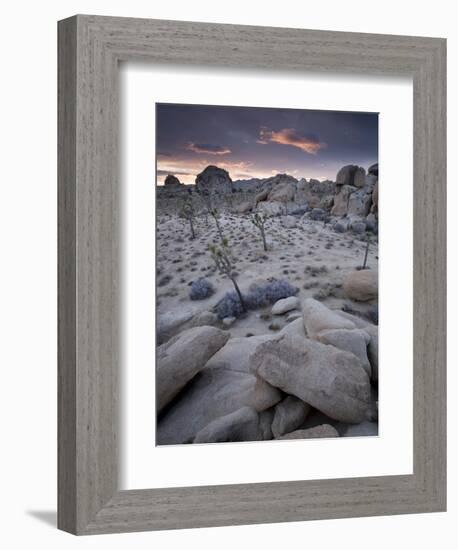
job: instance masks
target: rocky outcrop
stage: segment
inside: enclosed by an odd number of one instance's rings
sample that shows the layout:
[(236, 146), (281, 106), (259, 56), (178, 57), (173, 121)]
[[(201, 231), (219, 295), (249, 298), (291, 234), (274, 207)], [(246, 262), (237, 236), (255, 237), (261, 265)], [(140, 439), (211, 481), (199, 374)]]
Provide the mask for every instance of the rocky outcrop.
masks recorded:
[(349, 216), (364, 217), (369, 214), (372, 202), (372, 190), (369, 186), (365, 186), (350, 194), (348, 200), (347, 213)]
[(332, 419), (350, 423), (358, 423), (366, 419), (370, 408), (370, 385), (369, 378), (360, 361), (354, 354), (339, 350), (332, 346), (327, 346), (313, 340), (292, 334), (288, 334), (260, 345), (252, 357), (250, 363), (252, 371), (270, 384), (314, 407)]
[(211, 165), (206, 167), (202, 173), (198, 174), (195, 181), (196, 183), (196, 188), (199, 193), (203, 195), (224, 194), (232, 193), (232, 181), (227, 171), (216, 166)]
[(336, 185), (350, 185), (354, 186), (354, 177), (356, 172), (359, 167), (356, 165), (346, 165), (339, 170), (336, 176)]
[[(377, 199), (378, 195), (376, 189), (378, 189), (377, 177), (374, 173), (374, 169), (366, 175), (365, 168), (354, 165), (348, 165), (341, 168), (336, 177), (336, 183), (338, 190), (334, 198), (334, 202), (331, 214), (335, 216), (349, 216), (361, 218), (365, 217), (371, 212), (376, 212), (377, 208), (373, 204)], [(377, 175), (378, 173), (378, 164), (377, 166)]]
[(349, 199), (351, 195), (357, 188), (350, 185), (346, 184), (342, 185), (339, 191), (334, 198), (334, 204), (332, 209), (331, 214), (335, 216), (345, 216), (348, 212), (348, 205)]
[(168, 175), (167, 175), (164, 182), (164, 186), (169, 189), (175, 187), (180, 189), (183, 185), (175, 175), (170, 174)]
[(362, 167), (357, 167), (353, 176), (353, 185), (358, 188), (364, 187), (366, 183), (366, 173), (364, 168)]
[(329, 180), (321, 181), (314, 179), (307, 180), (303, 178), (297, 183), (298, 199), (301, 202), (306, 201), (310, 208), (318, 208), (329, 209), (333, 202), (334, 196), (336, 192), (336, 184)]
[(203, 369), (206, 363), (227, 341), (230, 335), (214, 327), (203, 326), (189, 329), (179, 334), (158, 348), (157, 353), (156, 382), (156, 388), (157, 410), (160, 412), (180, 391), (199, 371)]

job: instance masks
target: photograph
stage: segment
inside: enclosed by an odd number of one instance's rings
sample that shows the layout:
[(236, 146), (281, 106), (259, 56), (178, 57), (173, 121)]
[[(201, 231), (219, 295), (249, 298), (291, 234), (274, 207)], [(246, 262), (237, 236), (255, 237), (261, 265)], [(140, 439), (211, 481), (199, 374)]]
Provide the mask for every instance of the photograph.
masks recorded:
[(157, 103), (156, 108), (156, 412), (156, 445), (165, 445), (372, 436), (378, 436), (378, 113)]

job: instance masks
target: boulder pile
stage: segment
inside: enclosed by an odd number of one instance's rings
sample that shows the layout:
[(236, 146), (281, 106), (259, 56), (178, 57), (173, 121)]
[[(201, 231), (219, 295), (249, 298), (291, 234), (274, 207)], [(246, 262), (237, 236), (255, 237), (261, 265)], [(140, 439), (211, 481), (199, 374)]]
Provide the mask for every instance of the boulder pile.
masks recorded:
[(273, 315), (288, 315), (297, 310), (298, 316), (275, 335), (230, 338), (230, 333), (211, 326), (192, 327), (184, 330), (160, 346), (157, 355), (157, 402), (158, 406), (157, 445), (175, 444), (327, 437), (358, 434), (358, 430), (350, 430), (351, 425), (361, 426), (361, 433), (376, 433), (377, 407), (371, 387), (378, 379), (378, 332), (376, 326), (342, 311), (333, 311), (311, 297), (300, 303), (296, 297), (280, 300), (271, 307)]

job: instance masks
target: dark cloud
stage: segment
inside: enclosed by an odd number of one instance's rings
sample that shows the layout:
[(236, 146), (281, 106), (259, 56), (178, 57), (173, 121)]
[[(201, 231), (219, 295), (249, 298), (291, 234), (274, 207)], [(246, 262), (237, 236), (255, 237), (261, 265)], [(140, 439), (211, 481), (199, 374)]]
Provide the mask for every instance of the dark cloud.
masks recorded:
[(231, 151), (229, 148), (218, 145), (206, 143), (194, 143), (192, 142), (187, 145), (187, 149), (192, 151), (196, 153), (202, 153), (214, 155), (225, 155), (231, 153)]
[(173, 104), (156, 104), (156, 120), (157, 168), (168, 173), (187, 172), (180, 177), (187, 183), (194, 183), (195, 175), (199, 173), (209, 164), (215, 164), (228, 170), (233, 180), (242, 177), (266, 177), (278, 172), (285, 172), (300, 177), (322, 179), (334, 179), (340, 168), (348, 163), (366, 167), (378, 161), (378, 114), (374, 113), (251, 107)]
[(157, 176), (166, 176), (170, 174), (173, 175), (185, 175), (187, 176), (192, 175), (189, 172), (176, 170), (164, 170), (158, 169), (156, 172)]

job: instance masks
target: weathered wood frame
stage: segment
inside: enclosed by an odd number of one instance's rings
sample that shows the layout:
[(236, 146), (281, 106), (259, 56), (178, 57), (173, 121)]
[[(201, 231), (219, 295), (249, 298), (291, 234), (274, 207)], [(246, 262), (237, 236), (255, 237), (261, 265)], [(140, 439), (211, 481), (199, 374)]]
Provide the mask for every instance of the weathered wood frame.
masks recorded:
[[(59, 22), (59, 437), (58, 528), (77, 534), (87, 534), (306, 520), (315, 519), (442, 511), (446, 509), (446, 218), (446, 43), (444, 39), (134, 19), (79, 15)], [(414, 81), (414, 475), (197, 487), (118, 491), (117, 405), (118, 387), (118, 110), (117, 62), (134, 60), (170, 63), (296, 71), (321, 71), (372, 74), (409, 74)]]

